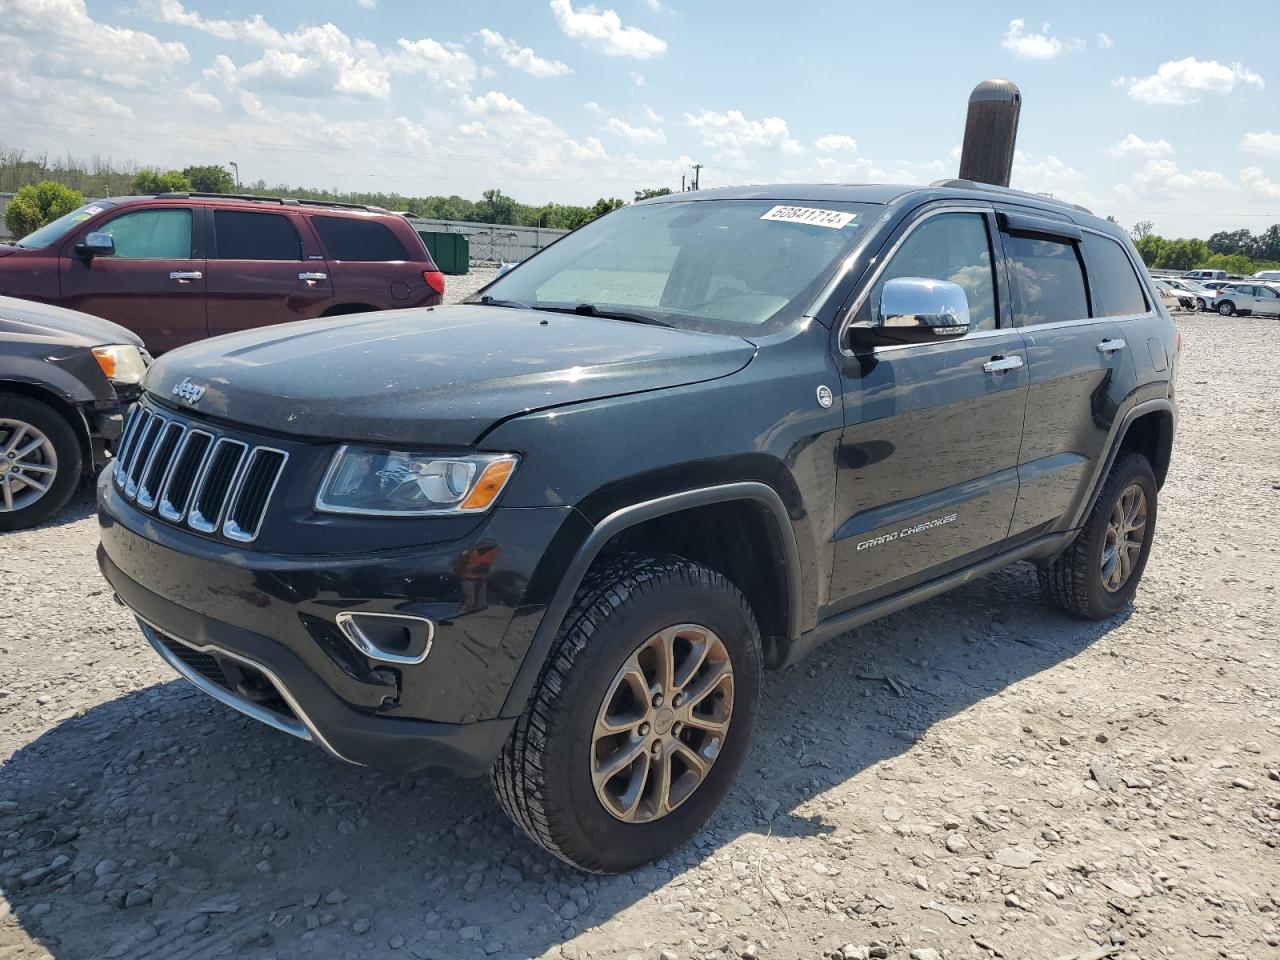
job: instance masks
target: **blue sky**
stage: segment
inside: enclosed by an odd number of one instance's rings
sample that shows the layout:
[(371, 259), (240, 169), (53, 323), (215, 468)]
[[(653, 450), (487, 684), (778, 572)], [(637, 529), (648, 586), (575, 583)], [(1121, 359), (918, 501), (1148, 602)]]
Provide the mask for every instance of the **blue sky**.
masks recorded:
[[(1280, 76), (1272, 30), (1188, 28), (1203, 19), (1204, 4), (1020, 3), (805, 2), (788, 4), (710, 0), (527, 0), (484, 4), (358, 0), (286, 3), (186, 0), (1, 0), (0, 144), (36, 152), (96, 154), (169, 166), (237, 161), (244, 180), (473, 197), (494, 185), (526, 202), (587, 202), (649, 186), (677, 186), (693, 162), (703, 163), (702, 186), (779, 181), (924, 182), (956, 173), (967, 91), (981, 79), (1004, 75), (1019, 85), (1025, 98), (1013, 186), (1079, 201), (1126, 224), (1151, 219), (1162, 234), (1201, 235), (1242, 226), (1258, 229), (1280, 220)], [(1275, 8), (1257, 3), (1256, 15), (1266, 21)]]

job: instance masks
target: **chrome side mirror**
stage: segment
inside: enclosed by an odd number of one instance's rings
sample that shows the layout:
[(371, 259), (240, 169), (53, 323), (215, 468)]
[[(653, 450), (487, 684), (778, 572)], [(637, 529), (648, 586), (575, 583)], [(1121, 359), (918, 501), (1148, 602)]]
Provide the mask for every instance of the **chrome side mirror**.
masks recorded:
[(102, 232), (91, 232), (86, 234), (82, 242), (75, 249), (83, 256), (87, 258), (98, 256), (107, 256), (115, 254), (114, 238), (110, 233)]
[(882, 289), (879, 309), (881, 333), (885, 338), (901, 342), (930, 342), (938, 339), (965, 335), (969, 331), (970, 319), (967, 296), (962, 286), (952, 282), (914, 277), (887, 280)]

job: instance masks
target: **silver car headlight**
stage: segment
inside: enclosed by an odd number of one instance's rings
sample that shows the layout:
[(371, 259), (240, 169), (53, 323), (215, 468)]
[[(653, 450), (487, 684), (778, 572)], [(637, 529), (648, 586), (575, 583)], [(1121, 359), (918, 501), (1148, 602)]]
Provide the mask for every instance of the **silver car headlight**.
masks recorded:
[(108, 379), (114, 383), (125, 385), (133, 385), (141, 382), (147, 370), (147, 361), (137, 346), (130, 344), (112, 344), (92, 348), (92, 352), (98, 364)]
[(379, 516), (433, 516), (483, 513), (495, 502), (514, 472), (519, 458), (513, 454), (479, 454), (457, 457), (440, 457), (419, 453), (343, 445), (337, 452), (325, 475), (315, 500), (315, 509), (322, 512)]

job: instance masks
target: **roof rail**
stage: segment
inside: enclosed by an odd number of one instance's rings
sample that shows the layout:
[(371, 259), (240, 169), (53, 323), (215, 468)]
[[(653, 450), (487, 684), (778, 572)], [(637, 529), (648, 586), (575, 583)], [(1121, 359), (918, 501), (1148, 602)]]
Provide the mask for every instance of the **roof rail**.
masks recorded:
[(960, 179), (941, 179), (930, 183), (931, 187), (946, 187), (990, 192), (1048, 202), (1071, 208), (1092, 216), (1092, 211), (1083, 206), (1042, 194), (1037, 194), (982, 182)]
[(213, 199), (234, 200), (294, 206), (301, 205), (364, 210), (373, 212), (388, 213), (386, 209), (380, 206), (336, 201), (289, 198), (255, 195), (186, 191), (155, 194), (156, 199)]

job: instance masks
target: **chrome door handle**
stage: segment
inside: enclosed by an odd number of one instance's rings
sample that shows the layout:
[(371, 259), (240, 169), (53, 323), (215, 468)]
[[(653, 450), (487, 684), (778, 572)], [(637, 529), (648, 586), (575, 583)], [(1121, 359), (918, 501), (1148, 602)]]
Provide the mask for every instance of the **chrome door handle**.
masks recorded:
[(311, 283), (328, 279), (326, 273), (313, 273), (299, 273), (298, 279), (304, 281)]
[(169, 274), (170, 279), (183, 282), (202, 279), (203, 275), (201, 271), (176, 271)]
[(1125, 340), (1120, 338), (1112, 339), (1108, 338), (1097, 344), (1097, 350), (1104, 355), (1124, 350), (1127, 346)]
[(984, 363), (983, 368), (986, 373), (996, 373), (1005, 372), (1021, 368), (1024, 364), (1022, 357), (1017, 355), (1005, 357), (1001, 356), (993, 357), (992, 359)]

